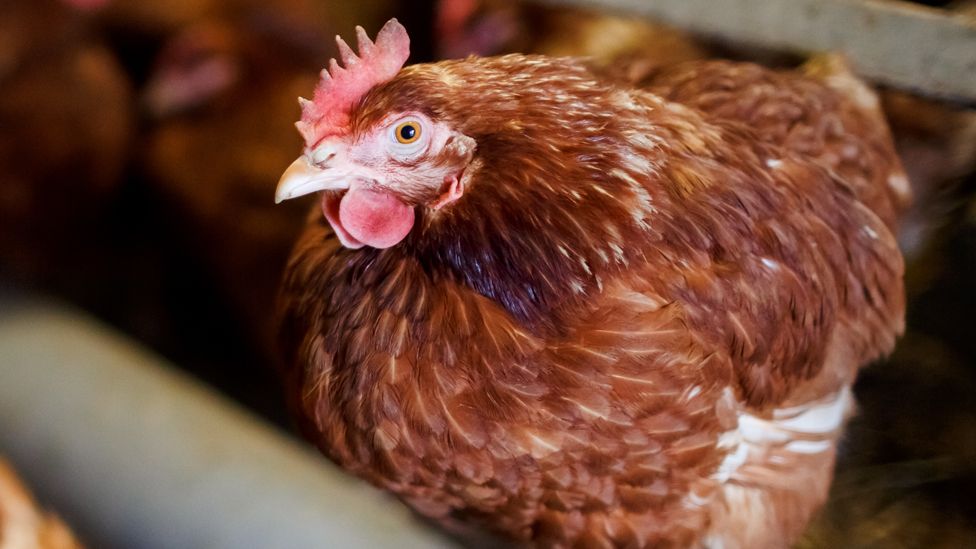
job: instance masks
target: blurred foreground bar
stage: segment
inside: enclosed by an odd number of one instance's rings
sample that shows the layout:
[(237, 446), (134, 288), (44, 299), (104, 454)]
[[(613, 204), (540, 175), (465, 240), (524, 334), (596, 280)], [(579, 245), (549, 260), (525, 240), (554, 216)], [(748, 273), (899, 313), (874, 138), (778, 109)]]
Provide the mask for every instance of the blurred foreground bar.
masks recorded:
[(805, 53), (831, 50), (844, 52), (860, 74), (882, 83), (944, 98), (976, 104), (976, 17), (894, 0), (541, 0), (551, 5), (572, 5), (640, 15), (695, 32), (741, 43)]
[(52, 305), (0, 293), (0, 454), (6, 454), (36, 491), (39, 499), (64, 517), (89, 547), (129, 549), (152, 548), (414, 548), (449, 547), (447, 540), (417, 522), (402, 504), (339, 471), (317, 453), (265, 424), (122, 337), (86, 317)]

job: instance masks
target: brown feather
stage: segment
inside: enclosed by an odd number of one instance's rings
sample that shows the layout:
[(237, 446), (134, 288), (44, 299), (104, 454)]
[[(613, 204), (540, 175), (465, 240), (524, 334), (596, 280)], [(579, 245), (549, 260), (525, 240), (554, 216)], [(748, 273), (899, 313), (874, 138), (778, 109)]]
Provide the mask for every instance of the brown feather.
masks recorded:
[[(736, 450), (725, 441), (744, 421), (773, 421), (789, 406), (814, 405), (850, 384), (857, 367), (889, 351), (903, 323), (902, 263), (886, 216), (894, 215), (887, 191), (860, 191), (877, 182), (874, 163), (862, 174), (834, 168), (793, 141), (760, 136), (748, 119), (691, 107), (601, 80), (576, 60), (514, 55), (413, 66), (369, 92), (352, 114), (352, 131), (364, 131), (392, 111), (418, 110), (477, 141), (470, 182), (462, 198), (443, 211), (417, 207), (418, 224), (402, 244), (386, 250), (341, 248), (327, 223), (315, 216), (297, 245), (284, 280), (281, 298), (286, 374), (310, 435), (331, 458), (358, 475), (397, 493), (417, 509), (447, 524), (468, 523), (541, 546), (690, 546), (720, 537), (731, 546), (781, 546), (797, 536), (826, 493), (838, 427), (810, 439), (827, 442), (823, 453), (793, 455), (788, 447), (763, 450), (797, 466), (787, 469), (752, 454), (728, 476), (725, 469)], [(826, 117), (851, 108), (836, 91), (798, 75), (772, 76), (799, 105), (820, 104)], [(852, 143), (877, 143), (892, 160), (881, 121), (866, 114), (840, 137)], [(789, 102), (759, 96), (752, 112), (789, 107)], [(799, 118), (794, 131), (821, 127), (821, 122)], [(761, 529), (749, 528), (754, 516), (767, 517)], [(734, 496), (763, 508), (737, 505)]]

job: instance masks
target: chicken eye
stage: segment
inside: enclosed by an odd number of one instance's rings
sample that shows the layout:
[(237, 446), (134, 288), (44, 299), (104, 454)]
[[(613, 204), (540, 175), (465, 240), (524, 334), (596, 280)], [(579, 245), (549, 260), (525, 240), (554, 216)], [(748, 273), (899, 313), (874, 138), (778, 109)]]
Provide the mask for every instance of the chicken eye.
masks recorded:
[(410, 144), (415, 142), (420, 138), (421, 132), (421, 127), (418, 121), (407, 121), (399, 124), (396, 128), (394, 134), (398, 143), (403, 144)]

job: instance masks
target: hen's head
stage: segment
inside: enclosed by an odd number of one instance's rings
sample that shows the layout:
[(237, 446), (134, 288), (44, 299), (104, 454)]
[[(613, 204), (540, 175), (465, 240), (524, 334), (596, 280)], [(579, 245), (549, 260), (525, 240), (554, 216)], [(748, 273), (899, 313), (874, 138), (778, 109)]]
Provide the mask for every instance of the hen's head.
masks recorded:
[(385, 249), (402, 241), (413, 227), (415, 207), (440, 208), (461, 196), (463, 171), (471, 160), (475, 147), (474, 141), (446, 123), (438, 121), (415, 101), (389, 101), (389, 94), (372, 93), (380, 86), (396, 77), (409, 54), (409, 39), (403, 27), (394, 19), (385, 24), (374, 43), (361, 28), (357, 28), (359, 54), (355, 54), (341, 38), (337, 40), (344, 67), (332, 60), (328, 69), (324, 70), (313, 100), (300, 100), (303, 109), (302, 120), (296, 124), (306, 143), (304, 154), (289, 167), (279, 183), (275, 199), (279, 201), (323, 190), (322, 211), (343, 244), (351, 249), (366, 246)]
[(625, 264), (627, 243), (645, 234), (645, 221), (657, 199), (637, 183), (662, 162), (661, 139), (646, 120), (653, 109), (629, 92), (595, 76), (577, 59), (519, 55), (444, 61), (400, 68), (408, 54), (408, 39), (402, 27), (393, 20), (381, 30), (374, 44), (359, 30), (359, 56), (339, 41), (345, 68), (332, 63), (311, 101), (303, 101), (303, 116), (298, 126), (306, 141), (305, 153), (284, 173), (277, 190), (277, 201), (323, 190), (322, 210), (345, 247), (393, 248), (418, 260), (432, 272), (444, 273), (497, 300), (522, 319), (545, 318), (552, 307), (599, 284), (598, 272)]

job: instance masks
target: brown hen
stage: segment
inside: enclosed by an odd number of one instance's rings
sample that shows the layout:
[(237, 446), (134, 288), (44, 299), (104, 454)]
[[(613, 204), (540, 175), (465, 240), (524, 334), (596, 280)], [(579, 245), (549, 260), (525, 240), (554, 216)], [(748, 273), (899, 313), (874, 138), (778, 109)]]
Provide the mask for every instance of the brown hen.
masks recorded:
[(493, 55), (517, 52), (526, 52), (557, 56), (589, 57), (597, 66), (626, 61), (627, 68), (633, 70), (647, 70), (655, 66), (706, 58), (708, 49), (688, 34), (671, 27), (643, 19), (560, 5), (556, 7), (509, 0), (442, 0), (437, 3), (436, 13), (437, 53), (442, 58), (460, 58), (469, 55)]
[(62, 279), (65, 271), (76, 269), (94, 249), (100, 248), (91, 230), (119, 188), (134, 127), (131, 86), (111, 52), (92, 35), (84, 19), (64, 3), (53, 0), (17, 0), (0, 3), (0, 183), (0, 269), (27, 279)]
[(215, 18), (187, 27), (164, 46), (142, 99), (155, 122), (147, 141), (146, 166), (153, 187), (163, 199), (166, 212), (191, 242), (191, 250), (201, 258), (225, 298), (231, 304), (262, 351), (269, 351), (273, 337), (268, 315), (291, 243), (298, 235), (307, 203), (276, 210), (266, 197), (266, 186), (288, 163), (294, 147), (299, 143), (288, 120), (295, 113), (294, 95), (315, 82), (307, 73), (328, 50), (322, 46), (325, 36), (313, 28), (291, 25), (289, 18)]
[(331, 63), (298, 125), (307, 147), (278, 184), (279, 201), (320, 190), (322, 215), (313, 215), (290, 260), (281, 292), (281, 338), (287, 387), (308, 436), (342, 467), (401, 496), (412, 507), (450, 528), (482, 528), (517, 541), (548, 547), (776, 547), (794, 541), (827, 494), (838, 436), (851, 409), (850, 386), (860, 366), (890, 351), (903, 324), (902, 262), (890, 225), (902, 175), (881, 118), (830, 87), (798, 74), (775, 76), (796, 104), (816, 106), (792, 123), (793, 131), (819, 132), (818, 110), (844, 145), (878, 153), (861, 164), (832, 165), (824, 149), (806, 151), (790, 140), (762, 133), (750, 120), (689, 106), (597, 76), (576, 59), (513, 55), (401, 67), (409, 52), (406, 31), (392, 20), (372, 43), (359, 28), (359, 56), (340, 43), (345, 68)]

